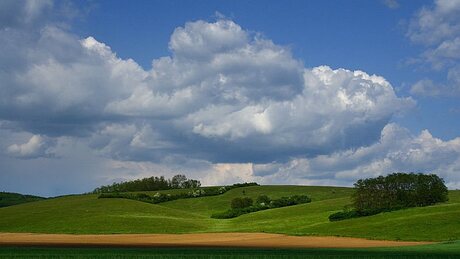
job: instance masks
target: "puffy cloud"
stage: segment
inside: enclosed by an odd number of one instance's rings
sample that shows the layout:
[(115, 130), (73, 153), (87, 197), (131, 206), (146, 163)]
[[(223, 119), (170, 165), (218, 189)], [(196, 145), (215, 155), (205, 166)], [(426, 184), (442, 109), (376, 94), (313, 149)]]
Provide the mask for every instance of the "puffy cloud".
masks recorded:
[(208, 23), (203, 21), (191, 22), (188, 23), (183, 27), (176, 28), (171, 38), (169, 45), (176, 58), (183, 59), (188, 59), (193, 61), (200, 60), (210, 60), (217, 53), (225, 53), (245, 47), (249, 39), (248, 34), (238, 25), (231, 21), (222, 19), (214, 23)]
[[(195, 155), (216, 162), (245, 162), (280, 159), (295, 155), (312, 155), (369, 143), (376, 140), (381, 129), (394, 114), (412, 106), (414, 102), (410, 99), (403, 99), (396, 96), (392, 87), (384, 78), (363, 72), (340, 69), (334, 70), (326, 66), (308, 69), (292, 57), (289, 50), (257, 36), (252, 36), (232, 21), (220, 20), (212, 23), (197, 21), (176, 29), (171, 38), (170, 47), (174, 55), (154, 60), (150, 75), (145, 84), (139, 84), (128, 98), (114, 101), (108, 104), (106, 111), (124, 115), (150, 118), (154, 120), (151, 127), (170, 142), (181, 143), (173, 152)], [(351, 137), (358, 132), (362, 133), (360, 138)]]
[(140, 85), (134, 90), (129, 98), (114, 101), (108, 104), (107, 111), (134, 116), (162, 117), (181, 116), (202, 109), (211, 104), (232, 106), (236, 108), (241, 108), (252, 102), (259, 102), (265, 99), (274, 100), (285, 100), (290, 99), (303, 91), (303, 67), (300, 61), (293, 59), (289, 50), (274, 44), (268, 40), (252, 37), (238, 25), (228, 20), (219, 20), (213, 23), (201, 21), (187, 23), (184, 27), (177, 28), (171, 36), (170, 47), (173, 53), (173, 57), (164, 57), (153, 61), (153, 66), (146, 84)]
[(142, 82), (147, 74), (138, 64), (131, 60), (121, 60), (105, 45), (91, 38), (80, 40), (74, 35), (59, 27), (52, 24), (47, 24), (38, 29), (22, 28), (10, 28), (1, 30), (0, 45), (0, 57), (6, 57), (0, 60), (0, 67), (5, 68), (0, 71), (0, 118), (16, 122), (20, 128), (44, 134), (67, 135), (84, 134), (91, 126), (103, 120), (110, 120), (113, 115), (107, 114), (104, 110), (108, 102), (114, 99), (127, 97), (132, 91), (131, 87)]
[(331, 183), (340, 184), (350, 183), (360, 178), (377, 176), (399, 171), (410, 172), (425, 172), (436, 173), (447, 180), (448, 185), (455, 188), (460, 180), (458, 173), (460, 166), (460, 137), (446, 141), (434, 137), (426, 130), (422, 131), (418, 136), (414, 136), (406, 129), (393, 124), (388, 124), (382, 131), (380, 139), (377, 143), (367, 146), (338, 152), (328, 155), (322, 155), (312, 158), (295, 158), (286, 163), (276, 164), (257, 164), (253, 166), (255, 176), (263, 176), (264, 181), (273, 182), (283, 181), (287, 183), (292, 183), (306, 181), (326, 185)]
[(418, 81), (411, 86), (410, 92), (415, 95), (426, 96), (460, 96), (460, 66), (456, 66), (451, 68), (447, 71), (447, 78), (445, 83), (436, 83), (429, 79), (423, 79)]
[(430, 64), (432, 68), (438, 71), (447, 72), (448, 75), (445, 83), (434, 83), (425, 79), (419, 81), (412, 86), (411, 92), (414, 94), (427, 96), (448, 95), (460, 95), (460, 88), (458, 85), (458, 76), (452, 76), (458, 69), (458, 62), (460, 59), (460, 21), (460, 0), (437, 0), (432, 7), (423, 7), (412, 19), (409, 26), (407, 34), (410, 40), (425, 47), (425, 50), (420, 55), (418, 61)]
[(230, 185), (234, 183), (251, 182), (257, 181), (258, 177), (254, 176), (251, 164), (247, 163), (239, 164), (234, 163), (232, 164), (215, 164), (209, 167), (202, 178), (203, 185), (213, 186), (220, 185)]
[(460, 11), (460, 0), (434, 0), (434, 6), (430, 7), (424, 7), (418, 11), (411, 21), (407, 35), (412, 41), (428, 45), (435, 45), (440, 43), (447, 39), (454, 37), (460, 33), (460, 29), (458, 12)]
[(255, 160), (260, 159), (257, 155), (262, 154), (266, 160), (274, 160), (278, 157), (298, 155), (313, 155), (370, 143), (377, 139), (381, 129), (388, 121), (393, 114), (410, 107), (414, 102), (410, 99), (401, 99), (396, 96), (390, 84), (381, 77), (369, 75), (360, 71), (351, 71), (343, 69), (334, 70), (326, 66), (304, 70), (304, 87), (303, 92), (290, 100), (282, 101), (269, 100), (255, 104), (251, 104), (241, 109), (226, 106), (220, 107), (215, 105), (191, 114), (181, 124), (193, 125), (193, 132), (214, 141), (225, 141), (226, 148), (242, 148), (238, 153), (245, 152)]
[[(255, 34), (251, 34), (232, 21), (220, 19), (213, 23), (202, 21), (190, 22), (174, 30), (169, 45), (173, 55), (154, 60), (151, 69), (146, 71), (131, 59), (121, 59), (106, 45), (91, 37), (81, 40), (65, 30), (52, 24), (45, 25), (20, 48), (22, 52), (27, 51), (32, 54), (23, 57), (24, 66), (18, 66), (10, 73), (0, 74), (6, 83), (1, 85), (0, 118), (14, 122), (18, 128), (36, 133), (52, 135), (91, 136), (91, 146), (114, 159), (141, 161), (158, 161), (170, 155), (184, 155), (219, 163), (267, 162), (286, 159), (293, 156), (312, 156), (369, 144), (377, 140), (380, 132), (394, 114), (413, 106), (413, 100), (397, 97), (390, 83), (380, 76), (370, 75), (362, 71), (353, 71), (322, 66), (310, 69), (294, 58), (289, 50)], [(16, 28), (3, 33), (22, 32), (32, 29)], [(5, 61), (10, 70), (15, 67)]]
[(432, 81), (433, 80), (427, 79), (423, 79), (416, 82), (416, 83), (412, 85), (410, 90), (411, 94), (415, 95), (428, 96), (438, 96), (447, 91), (446, 87), (443, 85), (437, 84)]
[(55, 144), (55, 141), (39, 135), (33, 135), (26, 143), (20, 144), (16, 144), (10, 145), (7, 149), (7, 153), (12, 156), (17, 158), (24, 159), (29, 159), (43, 157), (54, 157), (53, 148)]
[(460, 59), (460, 37), (456, 37), (456, 38), (443, 41), (440, 45), (433, 49), (430, 49), (425, 52), (424, 55), (431, 63), (438, 67), (442, 67), (443, 63), (451, 61)]

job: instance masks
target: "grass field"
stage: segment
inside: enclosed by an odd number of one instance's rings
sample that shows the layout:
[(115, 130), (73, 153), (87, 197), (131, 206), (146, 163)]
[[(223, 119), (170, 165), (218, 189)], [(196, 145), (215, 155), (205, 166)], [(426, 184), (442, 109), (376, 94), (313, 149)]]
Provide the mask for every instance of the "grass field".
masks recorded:
[(30, 195), (24, 195), (16, 193), (2, 192), (0, 192), (0, 208), (24, 203), (36, 201), (45, 199), (42, 197)]
[[(126, 199), (97, 199), (97, 195), (81, 195), (67, 196), (35, 202), (0, 208), (0, 232), (70, 233), (77, 234), (144, 233), (190, 233), (213, 232), (267, 232), (294, 235), (327, 235), (357, 237), (376, 239), (420, 241), (439, 241), (460, 240), (460, 191), (449, 191), (450, 200), (446, 203), (422, 208), (415, 208), (337, 222), (329, 222), (328, 217), (331, 213), (341, 210), (343, 206), (350, 203), (351, 188), (337, 187), (285, 186), (254, 186), (234, 189), (222, 195), (190, 199), (184, 199), (158, 204), (152, 204)], [(231, 219), (211, 219), (210, 214), (228, 209), (231, 199), (243, 196), (243, 191), (246, 196), (254, 198), (263, 193), (273, 198), (298, 194), (306, 194), (312, 197), (312, 203), (256, 212)]]
[(201, 258), (206, 259), (211, 258), (230, 259), (289, 258), (339, 258), (343, 259), (348, 258), (377, 258), (381, 259), (386, 258), (405, 259), (414, 258), (458, 258), (460, 249), (460, 242), (449, 242), (440, 244), (411, 247), (387, 248), (361, 249), (255, 249), (205, 248), (42, 248), (38, 248), (30, 247), (26, 248), (10, 247), (0, 247), (0, 257), (23, 258), (159, 258), (163, 259), (176, 258)]

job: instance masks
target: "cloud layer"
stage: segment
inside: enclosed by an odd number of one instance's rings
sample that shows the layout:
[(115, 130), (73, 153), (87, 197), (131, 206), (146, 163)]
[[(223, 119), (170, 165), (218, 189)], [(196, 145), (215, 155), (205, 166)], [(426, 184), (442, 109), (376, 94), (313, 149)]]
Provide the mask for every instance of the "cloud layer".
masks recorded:
[(460, 59), (460, 15), (458, 15), (460, 11), (460, 0), (436, 0), (433, 6), (425, 7), (418, 11), (411, 21), (408, 29), (407, 36), (411, 41), (424, 47), (425, 49), (418, 59), (418, 62), (429, 64), (434, 70), (441, 71), (446, 71), (447, 76), (444, 83), (436, 82), (426, 78), (419, 81), (412, 86), (411, 93), (417, 95), (428, 96), (451, 95), (460, 96), (460, 66), (457, 64)]
[[(384, 78), (359, 71), (332, 69), (326, 66), (309, 69), (293, 57), (289, 50), (257, 35), (252, 35), (231, 20), (219, 20), (211, 23), (203, 21), (191, 22), (173, 31), (169, 45), (173, 55), (154, 60), (151, 70), (146, 71), (133, 61), (120, 59), (108, 46), (90, 37), (80, 40), (65, 30), (48, 24), (43, 26), (21, 51), (33, 53), (24, 57), (23, 66), (16, 67), (13, 73), (3, 74), (2, 94), (2, 119), (15, 123), (24, 130), (52, 135), (90, 135), (94, 148), (107, 150), (118, 159), (135, 160), (150, 160), (158, 158), (168, 149), (168, 153), (192, 156), (196, 153), (198, 158), (216, 162), (244, 162), (283, 159), (299, 155), (311, 156), (371, 143), (377, 140), (381, 130), (393, 115), (413, 105), (413, 100), (396, 97), (392, 87)], [(13, 34), (31, 28), (8, 28), (4, 33)], [(14, 69), (11, 63), (8, 69)]]
[(343, 184), (365, 177), (374, 177), (396, 171), (413, 172), (434, 172), (448, 180), (451, 188), (460, 188), (460, 176), (458, 172), (460, 168), (460, 137), (449, 141), (443, 141), (432, 136), (429, 131), (425, 130), (415, 137), (408, 130), (395, 124), (388, 124), (382, 131), (379, 141), (369, 146), (337, 152), (329, 155), (322, 155), (309, 159), (295, 159), (283, 164), (262, 164), (253, 166), (255, 176), (263, 176), (264, 180), (272, 179), (276, 182), (283, 178), (287, 183), (303, 182), (308, 183), (322, 183)]
[[(52, 2), (18, 1), (3, 1), (2, 12), (20, 14), (13, 16), (1, 15), (0, 24), (0, 129), (7, 168), (13, 173), (18, 159), (28, 158), (26, 165), (32, 168), (41, 163), (55, 164), (56, 168), (62, 168), (62, 163), (47, 160), (82, 159), (85, 155), (76, 152), (89, 153), (100, 161), (90, 161), (94, 167), (81, 176), (102, 182), (156, 174), (171, 174), (181, 170), (210, 184), (219, 184), (237, 180), (279, 183), (349, 184), (359, 177), (388, 173), (394, 170), (417, 170), (428, 171), (446, 168), (445, 175), (452, 179), (458, 170), (458, 139), (446, 142), (435, 139), (427, 131), (415, 137), (390, 122), (392, 117), (414, 107), (415, 100), (397, 96), (392, 86), (385, 78), (364, 72), (326, 66), (306, 68), (300, 60), (294, 58), (289, 48), (278, 45), (256, 33), (249, 32), (231, 20), (220, 18), (213, 22), (197, 20), (173, 30), (169, 44), (171, 55), (152, 60), (152, 68), (144, 69), (131, 59), (121, 59), (108, 45), (90, 37), (80, 39), (63, 25), (55, 22), (47, 14), (56, 6)], [(415, 25), (411, 37), (421, 41), (425, 29)], [(14, 138), (14, 143), (5, 140), (16, 131), (26, 134)]]

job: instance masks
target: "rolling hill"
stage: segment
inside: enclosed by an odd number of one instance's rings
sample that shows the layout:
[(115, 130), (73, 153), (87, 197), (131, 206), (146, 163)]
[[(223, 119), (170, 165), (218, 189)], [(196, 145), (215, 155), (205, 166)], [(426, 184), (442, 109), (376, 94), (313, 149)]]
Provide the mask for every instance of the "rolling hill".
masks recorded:
[[(0, 232), (24, 232), (89, 234), (132, 233), (190, 233), (213, 232), (261, 232), (280, 233), (292, 235), (331, 235), (393, 240), (434, 241), (460, 240), (460, 191), (449, 191), (449, 202), (428, 207), (414, 208), (336, 222), (328, 222), (328, 215), (341, 209), (350, 202), (351, 188), (337, 187), (291, 186), (254, 186), (233, 189), (221, 195), (190, 199), (183, 199), (157, 204), (152, 204), (126, 199), (97, 199), (97, 195), (77, 195), (61, 197), (7, 207), (0, 209)], [(233, 219), (211, 219), (210, 214), (228, 209), (232, 198), (245, 196), (255, 198), (262, 193), (274, 198), (299, 194), (308, 194), (312, 199), (311, 203), (250, 213)], [(162, 192), (170, 193), (188, 190), (170, 190)]]
[(37, 201), (45, 199), (45, 198), (37, 196), (29, 195), (25, 195), (17, 193), (4, 192), (0, 192), (0, 208), (29, 202)]

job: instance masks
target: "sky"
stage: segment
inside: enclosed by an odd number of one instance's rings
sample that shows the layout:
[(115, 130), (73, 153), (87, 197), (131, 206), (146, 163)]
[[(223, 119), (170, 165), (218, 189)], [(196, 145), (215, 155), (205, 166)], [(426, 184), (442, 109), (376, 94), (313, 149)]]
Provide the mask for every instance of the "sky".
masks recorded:
[(203, 185), (217, 185), (255, 181), (261, 184), (290, 184), (351, 186), (358, 179), (398, 172), (436, 173), (443, 178), (450, 189), (460, 188), (460, 0), (410, 1), (387, 0), (365, 1), (128, 1), (2, 0), (0, 4), (0, 190), (48, 196), (88, 192), (101, 185), (152, 176), (171, 176), (180, 173), (201, 181)]

